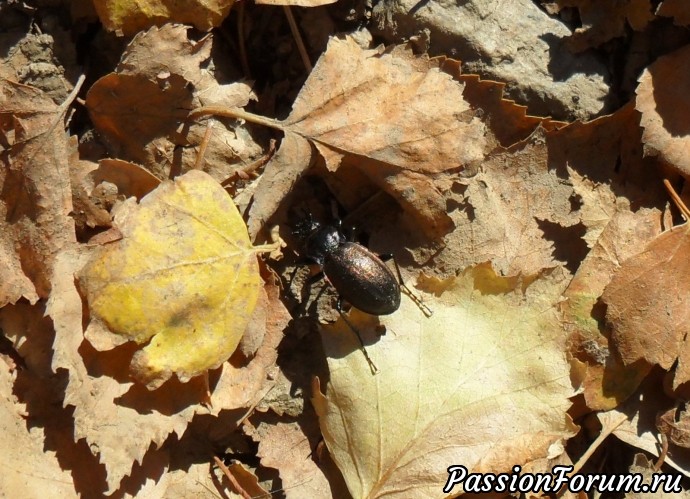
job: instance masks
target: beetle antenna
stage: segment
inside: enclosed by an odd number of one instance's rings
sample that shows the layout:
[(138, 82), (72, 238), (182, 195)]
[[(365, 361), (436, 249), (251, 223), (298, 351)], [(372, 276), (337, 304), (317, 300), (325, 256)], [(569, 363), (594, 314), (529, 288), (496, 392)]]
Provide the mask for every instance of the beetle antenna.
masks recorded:
[(336, 304), (336, 309), (339, 313), (342, 318), (347, 325), (356, 336), (360, 344), (360, 348), (368, 364), (373, 375), (377, 374), (379, 371), (375, 364), (369, 356), (362, 338), (358, 330), (350, 321), (345, 314), (342, 309), (342, 300), (343, 299), (339, 298)]

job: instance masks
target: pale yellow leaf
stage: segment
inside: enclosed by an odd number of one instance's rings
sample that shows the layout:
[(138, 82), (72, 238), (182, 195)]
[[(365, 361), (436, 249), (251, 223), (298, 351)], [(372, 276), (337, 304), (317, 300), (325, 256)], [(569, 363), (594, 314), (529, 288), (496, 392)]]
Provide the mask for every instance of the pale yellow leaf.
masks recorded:
[(450, 463), (461, 463), (472, 472), (503, 472), (538, 459), (557, 457), (573, 430), (566, 413), (573, 393), (564, 348), (565, 336), (555, 306), (566, 282), (559, 271), (528, 280), (498, 277), (484, 264), (446, 282), (429, 282), (429, 287), (441, 296), (423, 295), (435, 314), (427, 319), (409, 299), (404, 299), (399, 312), (381, 319), (388, 333), (376, 341), (372, 328), (376, 318), (353, 312), (351, 318), (363, 331), (369, 354), (381, 372), (372, 376), (352, 332), (343, 327), (342, 322), (324, 332), (323, 338), (331, 373), (325, 396), (315, 392), (313, 396), (325, 440), (354, 497), (440, 497)]

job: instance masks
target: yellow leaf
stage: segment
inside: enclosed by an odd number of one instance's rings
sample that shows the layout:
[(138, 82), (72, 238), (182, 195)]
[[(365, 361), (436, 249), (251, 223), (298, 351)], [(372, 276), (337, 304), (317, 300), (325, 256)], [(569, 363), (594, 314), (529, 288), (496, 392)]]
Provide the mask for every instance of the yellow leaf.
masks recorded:
[(110, 31), (114, 31), (119, 34), (129, 36), (153, 26), (173, 22), (192, 25), (200, 31), (207, 31), (220, 24), (227, 15), (235, 0), (220, 0), (181, 2), (170, 0), (95, 0), (94, 6), (99, 17), (105, 28)]
[(429, 319), (408, 299), (403, 299), (399, 311), (380, 320), (386, 325), (387, 335), (374, 339), (376, 318), (354, 311), (349, 318), (360, 327), (369, 354), (381, 372), (372, 375), (352, 332), (344, 328), (341, 320), (322, 336), (331, 374), (325, 396), (316, 389), (313, 399), (325, 441), (354, 498), (439, 497), (448, 476), (446, 469), (452, 463), (465, 465), (472, 472), (510, 472), (514, 464), (524, 465), (540, 459), (557, 457), (563, 450), (563, 442), (574, 433), (567, 413), (573, 393), (565, 351), (566, 333), (559, 323), (556, 305), (567, 281), (557, 270), (536, 280), (498, 277), (487, 264), (472, 268), (459, 277), (440, 282), (429, 279), (429, 287), (438, 297), (425, 296), (434, 313)]
[(183, 382), (223, 363), (235, 350), (255, 307), (261, 283), (255, 254), (267, 247), (252, 247), (245, 225), (235, 205), (220, 185), (204, 172), (192, 171), (172, 181), (165, 182), (137, 204), (131, 200), (117, 213), (115, 221), (123, 235), (122, 240), (101, 247), (80, 273), (79, 281), (88, 301), (91, 318), (85, 337), (99, 350), (107, 350), (127, 341), (147, 345), (133, 356), (130, 374), (153, 390), (174, 374)]

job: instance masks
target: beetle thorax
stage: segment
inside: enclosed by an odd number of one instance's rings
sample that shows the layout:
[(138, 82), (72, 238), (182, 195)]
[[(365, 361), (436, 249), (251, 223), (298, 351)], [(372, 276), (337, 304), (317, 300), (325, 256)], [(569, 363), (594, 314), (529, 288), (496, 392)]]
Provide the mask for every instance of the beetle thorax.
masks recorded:
[(310, 234), (306, 241), (305, 249), (308, 257), (320, 264), (323, 264), (324, 258), (338, 249), (343, 239), (337, 228), (330, 226), (322, 226)]

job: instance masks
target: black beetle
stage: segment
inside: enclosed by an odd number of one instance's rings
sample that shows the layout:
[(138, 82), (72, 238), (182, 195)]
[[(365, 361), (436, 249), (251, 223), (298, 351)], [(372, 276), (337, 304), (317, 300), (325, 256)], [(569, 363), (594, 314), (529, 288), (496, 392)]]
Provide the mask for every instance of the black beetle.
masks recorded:
[(374, 315), (387, 315), (396, 311), (400, 306), (401, 288), (395, 276), (379, 257), (360, 244), (347, 240), (337, 226), (323, 225), (309, 220), (309, 231), (305, 238), (305, 255), (321, 266), (324, 274), (339, 294), (341, 298), (363, 312)]
[(359, 332), (342, 311), (342, 300), (346, 301), (359, 310), (372, 315), (388, 315), (396, 311), (400, 305), (402, 280), (398, 271), (400, 282), (378, 256), (362, 245), (348, 240), (340, 230), (340, 221), (335, 225), (323, 225), (315, 221), (310, 216), (298, 224), (294, 233), (303, 240), (306, 257), (320, 265), (323, 274), (339, 294), (336, 309), (349, 327), (357, 336), (362, 351), (373, 373), (377, 373), (377, 368), (368, 355)]

